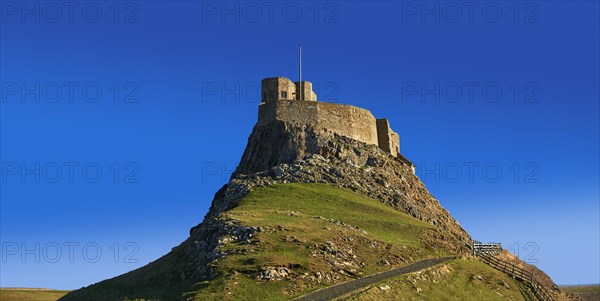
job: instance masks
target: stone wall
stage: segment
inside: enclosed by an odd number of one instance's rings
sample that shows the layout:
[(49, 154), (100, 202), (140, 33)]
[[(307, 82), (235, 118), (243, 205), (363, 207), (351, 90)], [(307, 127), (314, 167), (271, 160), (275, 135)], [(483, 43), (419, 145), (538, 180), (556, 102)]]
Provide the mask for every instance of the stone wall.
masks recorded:
[(392, 130), (387, 119), (377, 119), (367, 110), (352, 106), (321, 102), (316, 102), (317, 97), (312, 88), (312, 83), (304, 81), (295, 83), (284, 77), (275, 77), (262, 79), (262, 101), (259, 107), (259, 114), (258, 125), (264, 125), (275, 120), (283, 121), (300, 126), (310, 126), (319, 132), (328, 132), (351, 138), (369, 144), (377, 145), (383, 150), (397, 157), (399, 153), (399, 135)]
[(317, 97), (313, 90), (312, 89), (312, 82), (302, 81), (302, 83), (299, 82), (295, 82), (296, 88), (296, 99), (298, 100), (317, 101)]
[(399, 135), (392, 130), (387, 119), (376, 119), (378, 138), (379, 147), (383, 150), (395, 156), (399, 155)]
[(258, 125), (264, 125), (275, 120), (283, 121), (300, 126), (312, 126), (315, 130), (332, 133), (358, 140), (365, 143), (375, 145), (379, 145), (376, 123), (374, 116), (367, 110), (352, 106), (347, 105), (310, 101), (294, 101), (280, 100), (274, 102), (264, 103), (259, 106), (259, 112)]
[(377, 128), (379, 147), (383, 150), (395, 156), (399, 155), (399, 135), (392, 130), (387, 119), (377, 119), (376, 124), (377, 124)]
[(263, 79), (261, 83), (262, 97), (262, 102), (269, 102), (284, 99), (296, 99), (296, 85), (290, 80), (284, 77), (276, 77), (272, 78), (267, 78)]
[(300, 126), (309, 125), (318, 125), (318, 111), (317, 106), (321, 104), (321, 103), (309, 101), (287, 100), (279, 100), (272, 102), (264, 103), (260, 104), (257, 125), (265, 125), (272, 121), (276, 120), (285, 121), (285, 122)]
[(321, 102), (317, 102), (318, 114), (318, 124), (319, 128), (323, 128), (331, 131), (339, 135), (344, 136), (358, 140), (368, 144), (378, 145), (377, 134), (377, 130), (374, 116), (367, 110), (348, 105), (337, 104)]
[(378, 135), (378, 144), (381, 149), (389, 153), (392, 148), (391, 149), (390, 142), (390, 133), (389, 135), (390, 130), (389, 123), (387, 119), (377, 119), (376, 122), (377, 131)]
[(400, 153), (400, 142), (399, 135), (390, 128), (390, 142), (392, 151), (390, 152), (395, 156)]
[(299, 100), (303, 98), (302, 100), (317, 101), (317, 96), (312, 89), (312, 83), (307, 81), (297, 82), (293, 82), (287, 78), (283, 77), (264, 78), (261, 83), (262, 102), (270, 102), (278, 100)]

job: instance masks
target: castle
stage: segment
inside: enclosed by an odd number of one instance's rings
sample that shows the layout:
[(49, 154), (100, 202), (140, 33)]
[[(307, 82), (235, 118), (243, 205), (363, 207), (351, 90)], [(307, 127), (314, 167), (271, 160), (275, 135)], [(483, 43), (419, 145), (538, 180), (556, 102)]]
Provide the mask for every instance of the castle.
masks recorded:
[(258, 125), (265, 125), (274, 120), (282, 121), (301, 126), (311, 126), (317, 129), (354, 139), (368, 144), (375, 145), (384, 151), (412, 166), (414, 165), (400, 154), (399, 135), (391, 129), (387, 119), (377, 119), (367, 110), (353, 106), (323, 102), (318, 102), (316, 93), (312, 90), (312, 83), (305, 81), (294, 82), (284, 77), (274, 77), (262, 79), (262, 99), (259, 109)]

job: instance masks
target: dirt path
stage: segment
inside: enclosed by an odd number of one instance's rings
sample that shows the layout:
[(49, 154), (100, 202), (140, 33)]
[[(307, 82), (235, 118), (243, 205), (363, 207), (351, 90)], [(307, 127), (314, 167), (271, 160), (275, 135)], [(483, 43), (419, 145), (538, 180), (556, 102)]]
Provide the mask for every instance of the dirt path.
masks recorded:
[(350, 281), (314, 291), (306, 295), (299, 297), (293, 300), (300, 301), (324, 301), (331, 300), (367, 286), (404, 274), (413, 273), (456, 258), (454, 255), (449, 257), (426, 259), (409, 265), (366, 277)]

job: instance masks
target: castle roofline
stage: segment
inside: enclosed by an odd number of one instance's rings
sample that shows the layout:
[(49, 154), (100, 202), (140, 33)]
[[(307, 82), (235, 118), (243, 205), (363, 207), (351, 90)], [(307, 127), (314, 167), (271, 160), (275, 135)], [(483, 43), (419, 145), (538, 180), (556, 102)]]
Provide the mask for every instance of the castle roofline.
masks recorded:
[(263, 78), (262, 81), (268, 80), (281, 79), (285, 79), (291, 81), (289, 78), (282, 76), (278, 76), (274, 77), (271, 77)]
[[(282, 76), (279, 76), (275, 77), (271, 77), (263, 78), (262, 81), (265, 81), (279, 79), (289, 80), (290, 82), (297, 83), (301, 83), (299, 82), (301, 81), (293, 81), (290, 79), (286, 77)], [(303, 80), (301, 82), (306, 83), (310, 83), (312, 82)]]
[(312, 89), (312, 83), (307, 81), (292, 82), (289, 78), (279, 76), (281, 77), (271, 77), (262, 79), (262, 85), (261, 90), (262, 97), (261, 102), (268, 102), (285, 99), (288, 100), (304, 100), (317, 101), (317, 96)]

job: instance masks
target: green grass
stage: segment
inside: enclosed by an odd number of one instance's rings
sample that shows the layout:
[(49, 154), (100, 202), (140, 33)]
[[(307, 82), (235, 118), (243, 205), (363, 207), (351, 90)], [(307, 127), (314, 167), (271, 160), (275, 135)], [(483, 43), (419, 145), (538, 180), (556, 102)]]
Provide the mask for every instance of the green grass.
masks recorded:
[(398, 211), (373, 199), (368, 198), (347, 190), (323, 184), (283, 184), (255, 190), (241, 200), (240, 205), (231, 212), (236, 218), (257, 226), (268, 226), (278, 222), (294, 225), (298, 218), (282, 215), (274, 215), (273, 210), (281, 210), (298, 211), (307, 216), (320, 216), (337, 220), (359, 227), (369, 233), (373, 238), (390, 243), (407, 244), (416, 247), (422, 246), (418, 243), (419, 230), (423, 228), (433, 228), (433, 226)]
[(600, 294), (600, 284), (595, 284), (597, 285), (581, 285), (565, 286), (561, 286), (560, 289), (565, 292), (576, 294), (589, 294), (593, 293)]
[[(404, 275), (378, 284), (362, 291), (340, 299), (343, 300), (363, 301), (378, 300), (454, 300), (458, 301), (475, 300), (487, 300), (491, 301), (498, 300), (527, 300), (520, 292), (519, 283), (502, 273), (475, 259), (457, 259), (443, 266), (430, 269), (419, 274)], [(508, 288), (502, 284), (508, 284)]]
[[(217, 277), (209, 281), (194, 284), (192, 279), (179, 279), (177, 271), (187, 269), (189, 256), (187, 245), (173, 249), (173, 253), (158, 260), (143, 268), (89, 287), (82, 291), (74, 292), (69, 300), (122, 300), (127, 296), (131, 299), (150, 299), (155, 296), (165, 300), (178, 299), (183, 294), (196, 300), (288, 300), (320, 288), (385, 271), (427, 258), (451, 255), (444, 248), (445, 244), (439, 242), (439, 230), (430, 225), (398, 211), (373, 199), (359, 195), (351, 191), (324, 184), (281, 184), (268, 187), (258, 187), (240, 200), (238, 206), (222, 214), (224, 218), (233, 218), (245, 226), (262, 227), (263, 231), (255, 233), (251, 244), (232, 242), (221, 246), (219, 251), (232, 253), (211, 263)], [(415, 300), (446, 300), (438, 297), (453, 294), (453, 300), (496, 300), (495, 289), (499, 286), (493, 282), (501, 278), (509, 284), (512, 280), (480, 262), (456, 261), (453, 265), (453, 277), (422, 285), (424, 292), (418, 295), (408, 287), (398, 286), (397, 294), (406, 294)], [(264, 267), (287, 267), (293, 276), (277, 281), (256, 280), (256, 275)], [(347, 276), (340, 272), (339, 263), (331, 265), (331, 259), (350, 261), (343, 267), (356, 276)], [(487, 280), (489, 273), (492, 283), (479, 284), (468, 277), (474, 274), (482, 274)], [(322, 251), (332, 243), (343, 253), (341, 257)], [(317, 282), (309, 278), (319, 272), (333, 279)], [(510, 283), (512, 289), (501, 293), (516, 294), (514, 300), (519, 300), (519, 287)], [(390, 297), (377, 295), (369, 300), (384, 300)], [(421, 298), (423, 293), (427, 298)]]
[[(223, 273), (223, 277), (199, 285), (196, 294), (196, 300), (212, 300), (216, 299), (235, 300), (285, 300), (331, 284), (310, 285), (294, 280), (266, 281), (256, 281), (251, 275), (262, 267), (269, 266), (290, 266), (296, 275), (331, 270), (331, 266), (325, 260), (312, 254), (313, 250), (312, 246), (345, 237), (360, 238), (379, 243), (380, 248), (371, 248), (366, 244), (356, 241), (351, 244), (354, 254), (366, 265), (358, 269), (363, 276), (388, 270), (392, 267), (377, 263), (387, 256), (400, 256), (412, 262), (422, 259), (447, 255), (449, 253), (424, 244), (421, 239), (423, 234), (434, 231), (432, 226), (396, 210), (375, 200), (357, 194), (351, 191), (323, 184), (281, 184), (273, 186), (256, 189), (240, 200), (239, 205), (225, 214), (248, 226), (261, 227), (273, 229), (282, 228), (286, 230), (262, 232), (256, 235), (260, 243), (254, 246), (230, 244), (225, 248), (234, 251), (243, 249), (244, 253), (230, 255), (216, 262), (214, 266)], [(360, 228), (366, 232), (332, 223), (329, 219)], [(286, 237), (297, 237), (301, 242), (286, 241)]]
[(56, 290), (36, 289), (14, 288), (0, 288), (0, 301), (55, 301), (69, 292), (70, 291)]

